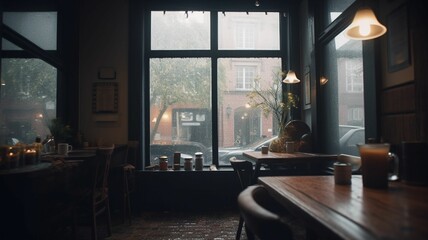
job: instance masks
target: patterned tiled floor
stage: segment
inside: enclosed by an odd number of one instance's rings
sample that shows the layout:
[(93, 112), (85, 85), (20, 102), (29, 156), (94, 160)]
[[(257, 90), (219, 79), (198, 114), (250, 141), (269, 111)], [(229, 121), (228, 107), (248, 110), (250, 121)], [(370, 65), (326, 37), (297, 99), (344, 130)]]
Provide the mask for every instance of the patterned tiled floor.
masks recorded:
[[(112, 240), (159, 240), (169, 239), (174, 240), (222, 240), (235, 239), (235, 236), (239, 220), (239, 213), (231, 211), (226, 211), (222, 212), (195, 213), (157, 212), (147, 212), (142, 214), (142, 216), (133, 218), (132, 225), (124, 224), (115, 224), (113, 227), (113, 232), (112, 236), (105, 239)], [(243, 233), (241, 239), (246, 239), (245, 233)]]

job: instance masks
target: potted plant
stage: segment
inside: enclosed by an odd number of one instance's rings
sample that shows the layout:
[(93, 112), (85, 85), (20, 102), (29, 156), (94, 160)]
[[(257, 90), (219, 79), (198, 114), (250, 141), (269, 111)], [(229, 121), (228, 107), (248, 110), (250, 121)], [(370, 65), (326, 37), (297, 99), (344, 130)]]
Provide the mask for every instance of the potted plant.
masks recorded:
[(261, 87), (260, 78), (256, 78), (253, 89), (247, 96), (249, 99), (249, 105), (255, 108), (259, 108), (264, 116), (268, 117), (271, 113), (277, 121), (279, 129), (278, 130), (278, 138), (272, 141), (269, 147), (269, 151), (276, 152), (285, 152), (285, 143), (288, 139), (285, 133), (285, 127), (287, 122), (291, 120), (290, 115), (291, 108), (298, 108), (299, 98), (297, 95), (290, 92), (284, 92), (282, 87), (283, 81), (286, 75), (282, 70), (277, 73), (274, 73), (273, 84), (266, 88)]
[(57, 118), (53, 118), (48, 126), (48, 127), (51, 133), (51, 134), (54, 138), (56, 144), (61, 143), (69, 143), (72, 139), (72, 130), (70, 126), (63, 123), (61, 119)]

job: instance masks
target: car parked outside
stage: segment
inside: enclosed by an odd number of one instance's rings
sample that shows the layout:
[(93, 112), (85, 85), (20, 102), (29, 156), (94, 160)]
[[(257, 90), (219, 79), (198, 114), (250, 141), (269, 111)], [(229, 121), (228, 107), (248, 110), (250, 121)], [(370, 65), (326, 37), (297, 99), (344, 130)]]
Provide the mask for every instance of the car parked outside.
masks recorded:
[(243, 155), (244, 152), (249, 151), (261, 151), (262, 146), (269, 146), (270, 142), (278, 137), (276, 136), (272, 136), (274, 137), (264, 138), (251, 144), (241, 147), (220, 148), (219, 151), (219, 165), (230, 165), (229, 159), (233, 157), (235, 157), (238, 159), (248, 160), (254, 163), (254, 160), (252, 160), (244, 156)]
[(359, 156), (359, 151), (357, 147), (357, 144), (364, 143), (365, 141), (365, 130), (363, 127), (347, 125), (340, 125), (339, 128), (340, 139), (339, 140), (340, 149), (340, 153), (345, 154), (353, 155), (355, 156)]

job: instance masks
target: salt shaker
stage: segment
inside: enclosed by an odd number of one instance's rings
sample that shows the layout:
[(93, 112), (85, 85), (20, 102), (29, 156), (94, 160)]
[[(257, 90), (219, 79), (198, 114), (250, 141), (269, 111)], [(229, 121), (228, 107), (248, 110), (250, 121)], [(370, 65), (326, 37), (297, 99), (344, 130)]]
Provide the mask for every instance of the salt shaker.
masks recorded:
[(345, 163), (336, 162), (335, 164), (334, 162), (334, 179), (336, 184), (343, 185), (347, 185), (351, 184), (352, 170), (351, 164)]
[(176, 170), (180, 170), (180, 163), (181, 153), (179, 152), (175, 152), (174, 154), (174, 158), (173, 169)]
[(202, 171), (203, 169), (203, 153), (201, 152), (196, 152), (195, 155), (195, 170)]
[(184, 170), (189, 171), (191, 171), (193, 168), (192, 157), (185, 157), (184, 160), (185, 160), (184, 165)]

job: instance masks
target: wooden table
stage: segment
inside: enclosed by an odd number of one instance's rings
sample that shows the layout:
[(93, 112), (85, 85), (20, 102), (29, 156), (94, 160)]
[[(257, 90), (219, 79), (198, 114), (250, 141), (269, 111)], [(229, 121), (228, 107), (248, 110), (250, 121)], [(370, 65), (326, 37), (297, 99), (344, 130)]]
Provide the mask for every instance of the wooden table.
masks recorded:
[[(310, 153), (297, 152), (293, 153), (284, 153), (268, 152), (268, 154), (262, 154), (261, 151), (248, 151), (243, 153), (243, 155), (255, 161), (256, 162), (254, 176), (256, 180), (259, 175), (260, 169), (262, 165), (267, 165), (271, 166), (275, 165), (284, 166), (290, 166), (298, 164), (305, 164), (309, 172), (318, 171), (320, 166), (326, 167), (336, 161), (337, 161), (337, 155), (326, 154)], [(313, 168), (313, 166), (317, 166), (317, 168)]]
[(325, 239), (413, 239), (428, 239), (428, 188), (407, 185), (399, 182), (389, 182), (389, 189), (373, 189), (362, 187), (362, 177), (353, 175), (351, 185), (335, 185), (333, 176), (267, 177), (259, 177), (259, 183), (267, 187), (270, 194), (284, 206), (297, 216), (302, 217), (309, 227)]
[(49, 162), (50, 163), (44, 162), (36, 164), (28, 165), (27, 165), (20, 167), (8, 169), (4, 169), (0, 170), (0, 176), (9, 175), (21, 174), (25, 174), (32, 173), (45, 170), (49, 168), (52, 164)]

